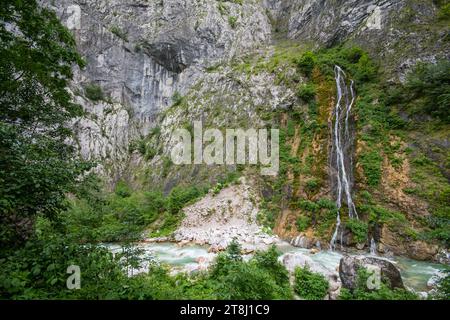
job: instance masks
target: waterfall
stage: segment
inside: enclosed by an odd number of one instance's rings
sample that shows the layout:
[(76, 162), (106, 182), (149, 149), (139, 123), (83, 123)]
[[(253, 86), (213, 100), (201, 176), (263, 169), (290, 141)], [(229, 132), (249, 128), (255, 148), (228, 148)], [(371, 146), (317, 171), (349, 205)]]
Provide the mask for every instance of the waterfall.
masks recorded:
[(373, 237), (371, 238), (370, 247), (370, 254), (375, 256), (376, 254), (377, 256), (377, 245)]
[(351, 79), (349, 86), (347, 83), (347, 78), (345, 73), (337, 64), (334, 69), (335, 73), (335, 79), (337, 91), (337, 102), (334, 109), (334, 118), (332, 132), (333, 139), (332, 140), (331, 165), (335, 172), (336, 198), (337, 213), (336, 226), (332, 239), (330, 243), (331, 250), (335, 250), (336, 241), (340, 231), (341, 241), (341, 247), (343, 246), (342, 242), (341, 218), (340, 213), (343, 201), (346, 201), (348, 212), (350, 218), (359, 218), (352, 198), (352, 178), (353, 162), (352, 157), (353, 137), (350, 128), (350, 118), (355, 99), (354, 83)]

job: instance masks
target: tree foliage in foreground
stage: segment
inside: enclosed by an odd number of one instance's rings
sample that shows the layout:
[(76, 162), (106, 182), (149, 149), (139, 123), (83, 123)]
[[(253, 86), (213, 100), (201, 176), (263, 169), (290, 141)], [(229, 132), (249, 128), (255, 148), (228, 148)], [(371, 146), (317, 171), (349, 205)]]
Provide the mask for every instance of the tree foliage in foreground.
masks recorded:
[(86, 169), (85, 165), (74, 157), (73, 147), (66, 143), (71, 134), (67, 123), (74, 117), (81, 114), (81, 107), (72, 102), (71, 95), (67, 89), (68, 82), (72, 77), (72, 69), (74, 65), (83, 66), (83, 61), (77, 52), (73, 37), (52, 11), (42, 8), (34, 0), (26, 1), (2, 0), (0, 6), (0, 192), (0, 244), (3, 249), (23, 244), (32, 231), (37, 214), (52, 218), (65, 206), (65, 193), (70, 191), (77, 177)]

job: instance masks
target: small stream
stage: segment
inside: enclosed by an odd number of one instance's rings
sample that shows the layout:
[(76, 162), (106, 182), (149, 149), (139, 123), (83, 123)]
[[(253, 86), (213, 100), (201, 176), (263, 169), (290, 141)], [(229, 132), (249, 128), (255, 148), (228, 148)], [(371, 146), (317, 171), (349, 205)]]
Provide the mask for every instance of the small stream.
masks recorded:
[[(147, 244), (140, 244), (139, 247), (144, 250), (144, 255), (154, 257), (159, 262), (170, 265), (175, 270), (191, 270), (198, 266), (201, 259), (211, 261), (216, 254), (208, 253), (208, 246), (190, 245), (181, 247), (174, 243), (149, 243)], [(389, 260), (395, 264), (400, 271), (403, 279), (406, 286), (413, 289), (418, 292), (423, 291), (428, 291), (427, 284), (428, 281), (436, 272), (444, 270), (449, 267), (440, 264), (418, 261), (402, 257), (394, 257)], [(313, 254), (307, 249), (294, 247), (287, 243), (282, 243), (277, 246), (282, 253), (295, 252), (300, 252), (310, 257), (314, 261), (329, 270), (337, 270), (341, 258), (343, 254), (339, 252), (326, 250)], [(117, 244), (107, 244), (106, 246), (113, 252), (119, 251), (122, 247)]]

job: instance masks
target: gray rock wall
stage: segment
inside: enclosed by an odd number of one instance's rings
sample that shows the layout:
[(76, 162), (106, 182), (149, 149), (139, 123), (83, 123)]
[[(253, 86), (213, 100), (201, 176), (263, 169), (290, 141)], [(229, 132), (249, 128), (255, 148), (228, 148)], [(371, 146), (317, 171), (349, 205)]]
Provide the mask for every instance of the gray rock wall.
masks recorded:
[[(193, 0), (43, 0), (44, 4), (54, 9), (75, 36), (79, 48), (87, 63), (86, 70), (75, 70), (75, 78), (72, 87), (76, 100), (87, 110), (87, 116), (75, 122), (77, 144), (84, 158), (100, 160), (98, 171), (115, 180), (126, 169), (130, 161), (129, 147), (132, 142), (145, 136), (156, 123), (158, 114), (170, 106), (175, 93), (188, 94), (190, 89), (204, 77), (206, 69), (220, 64), (225, 65), (235, 58), (269, 46), (273, 41), (288, 39), (316, 47), (330, 46), (350, 41), (362, 46), (381, 62), (388, 75), (394, 78), (402, 77), (407, 69), (420, 60), (433, 61), (440, 55), (450, 57), (448, 46), (444, 44), (447, 34), (444, 30), (425, 28), (436, 16), (437, 9), (432, 0), (419, 1), (411, 0), (339, 0), (335, 1), (315, 0), (243, 0), (241, 5), (239, 1)], [(94, 85), (100, 86), (104, 94), (104, 101), (92, 101), (85, 95), (85, 88)], [(226, 78), (222, 86), (214, 82), (214, 87), (225, 89), (227, 85)], [(267, 86), (272, 83), (269, 78)]]

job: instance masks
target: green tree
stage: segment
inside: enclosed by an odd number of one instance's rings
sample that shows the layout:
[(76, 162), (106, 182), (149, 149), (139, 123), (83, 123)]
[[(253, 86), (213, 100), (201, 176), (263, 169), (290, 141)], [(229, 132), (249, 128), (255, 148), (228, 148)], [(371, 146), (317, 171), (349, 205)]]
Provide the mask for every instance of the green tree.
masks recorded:
[(77, 177), (88, 167), (75, 158), (73, 148), (66, 142), (71, 133), (67, 125), (70, 119), (83, 113), (81, 107), (73, 103), (71, 95), (67, 89), (68, 82), (72, 77), (72, 69), (74, 65), (83, 66), (83, 61), (77, 52), (74, 40), (71, 34), (60, 22), (53, 12), (39, 6), (35, 0), (25, 1), (3, 0), (0, 5), (0, 195), (0, 246), (3, 248), (21, 244), (32, 233), (35, 217), (39, 214), (53, 218), (65, 205), (65, 194), (70, 191)]

